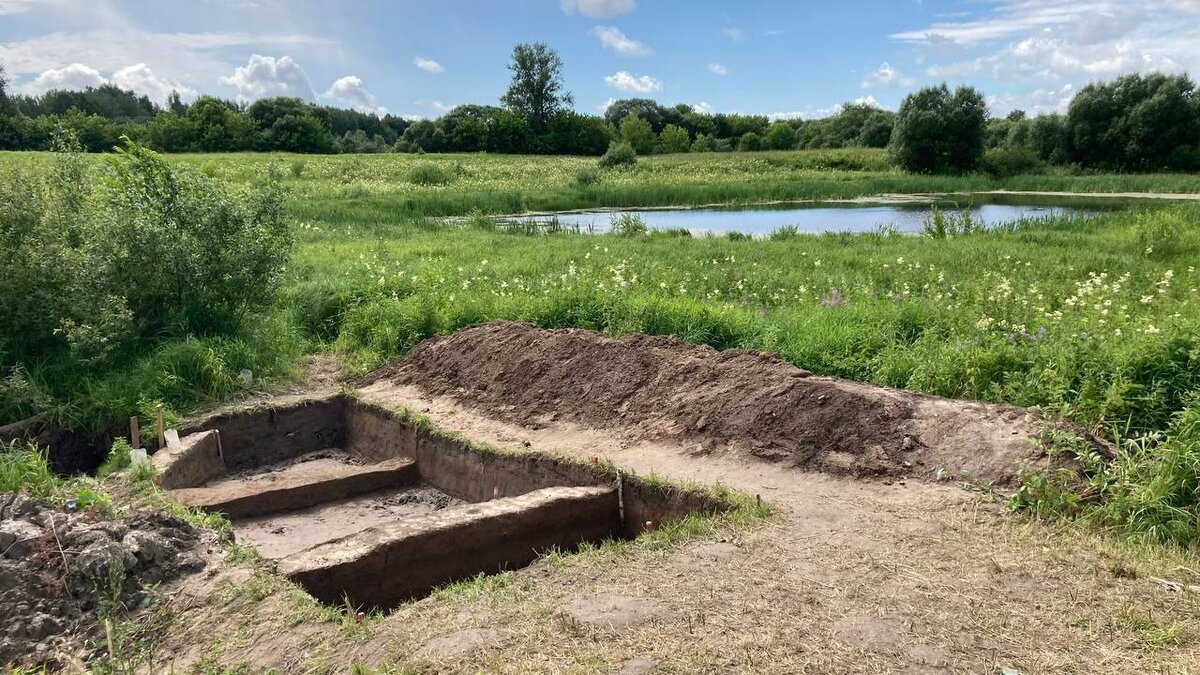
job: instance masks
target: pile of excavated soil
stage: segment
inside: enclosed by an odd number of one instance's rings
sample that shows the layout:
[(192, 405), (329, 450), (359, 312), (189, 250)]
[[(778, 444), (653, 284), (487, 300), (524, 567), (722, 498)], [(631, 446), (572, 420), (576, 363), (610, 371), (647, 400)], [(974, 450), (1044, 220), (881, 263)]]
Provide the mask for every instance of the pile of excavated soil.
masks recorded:
[(399, 385), (415, 385), (431, 395), (450, 396), (495, 418), (536, 428), (557, 420), (649, 439), (670, 439), (693, 443), (697, 453), (728, 453), (787, 463), (798, 468), (853, 476), (967, 478), (1011, 482), (1022, 464), (1044, 465), (1048, 460), (1032, 441), (1039, 435), (1027, 409), (948, 399), (813, 375), (771, 354), (739, 350), (719, 351), (668, 337), (636, 335), (613, 339), (589, 330), (546, 330), (522, 323), (494, 322), (423, 342), (406, 357), (370, 375), (365, 382), (391, 381)]
[(195, 527), (164, 512), (140, 511), (119, 521), (104, 518), (92, 512), (61, 509), (16, 493), (0, 493), (0, 664), (61, 666), (63, 655), (87, 655), (105, 648), (102, 612), (137, 611), (149, 601), (145, 587), (203, 567), (203, 560), (193, 549), (203, 536)]

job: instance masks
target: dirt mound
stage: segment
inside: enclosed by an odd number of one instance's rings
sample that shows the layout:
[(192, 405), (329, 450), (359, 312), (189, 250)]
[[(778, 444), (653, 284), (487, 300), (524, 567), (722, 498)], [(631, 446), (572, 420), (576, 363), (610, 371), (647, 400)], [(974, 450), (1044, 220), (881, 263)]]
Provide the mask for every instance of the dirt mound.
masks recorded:
[(774, 355), (741, 350), (719, 351), (668, 337), (636, 335), (615, 339), (587, 330), (544, 330), (522, 323), (494, 322), (421, 343), (406, 357), (366, 377), (365, 384), (385, 380), (418, 387), (434, 395), (448, 395), (498, 418), (536, 428), (558, 419), (646, 438), (672, 438), (694, 442), (697, 453), (728, 452), (788, 463), (800, 468), (857, 476), (967, 477), (1000, 482), (1011, 482), (1022, 463), (1037, 464), (1047, 461), (1031, 441), (1037, 433), (1025, 409), (926, 396), (910, 392), (812, 375)]
[(202, 567), (203, 559), (190, 550), (202, 536), (196, 528), (163, 512), (140, 511), (121, 521), (104, 518), (93, 512), (60, 509), (16, 493), (0, 493), (0, 663), (59, 666), (61, 654), (87, 653), (105, 644), (102, 613), (138, 610), (149, 601), (144, 587)]

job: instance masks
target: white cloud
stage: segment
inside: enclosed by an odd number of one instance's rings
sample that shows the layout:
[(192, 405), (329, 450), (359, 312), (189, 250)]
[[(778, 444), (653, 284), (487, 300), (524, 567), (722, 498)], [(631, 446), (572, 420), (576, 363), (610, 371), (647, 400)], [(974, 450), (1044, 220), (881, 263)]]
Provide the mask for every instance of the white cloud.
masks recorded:
[(724, 35), (735, 42), (739, 42), (744, 40), (746, 36), (744, 31), (735, 27), (724, 27), (722, 31)]
[(585, 16), (595, 18), (607, 18), (634, 11), (636, 4), (635, 0), (561, 0), (562, 10), (568, 13), (578, 12)]
[[(794, 119), (802, 119), (806, 120), (826, 118), (837, 114), (845, 108), (844, 103), (824, 108), (807, 108), (796, 111), (768, 113), (767, 117), (772, 121)], [(868, 105), (879, 108), (884, 108), (872, 95), (855, 98), (852, 103), (858, 105)]]
[(714, 110), (712, 106), (708, 103), (703, 101), (699, 101), (691, 107), (698, 113), (705, 114), (712, 114)]
[(729, 74), (729, 71), (727, 67), (721, 64), (717, 63), (713, 63), (708, 65), (708, 69), (711, 73), (722, 76), (725, 76)]
[(53, 90), (82, 90), (88, 87), (97, 87), (107, 83), (107, 79), (103, 77), (99, 71), (81, 63), (73, 63), (65, 67), (56, 69), (48, 69), (39, 74), (33, 81), (19, 88), (23, 93), (37, 95)]
[(221, 53), (232, 49), (301, 47), (312, 53), (316, 48), (333, 46), (337, 44), (325, 39), (302, 35), (231, 33), (156, 33), (122, 25), (118, 30), (109, 28), (79, 32), (57, 32), (0, 44), (0, 61), (11, 75), (33, 75), (71, 63), (85, 63), (103, 72), (112, 72), (132, 64), (148, 61), (152, 54), (156, 72), (192, 82), (211, 81), (229, 72), (230, 64), (220, 57)]
[(862, 88), (870, 88), (878, 86), (891, 86), (895, 85), (906, 86), (912, 85), (915, 81), (911, 78), (906, 76), (889, 63), (885, 61), (874, 71), (870, 73), (862, 83)]
[(1020, 109), (1032, 115), (1047, 113), (1061, 113), (1066, 112), (1072, 99), (1077, 92), (1076, 87), (1072, 84), (1068, 83), (1059, 88), (1037, 89), (1031, 92), (1020, 94), (1007, 93), (995, 96), (987, 97), (988, 110), (994, 116), (1004, 116), (1016, 109)]
[(31, 7), (38, 3), (38, 0), (0, 0), (0, 16), (21, 13), (28, 11)]
[(446, 104), (439, 100), (434, 100), (423, 99), (416, 101), (416, 104), (433, 110), (439, 113), (446, 113), (454, 107)]
[(413, 62), (416, 67), (428, 73), (435, 74), (441, 73), (445, 71), (445, 68), (435, 60), (419, 55), (415, 57)]
[(591, 31), (600, 41), (603, 46), (623, 56), (640, 57), (646, 57), (652, 55), (653, 51), (641, 42), (629, 38), (617, 28), (609, 26), (597, 26)]
[(348, 75), (336, 80), (324, 94), (325, 98), (331, 98), (343, 103), (360, 112), (371, 113), (382, 116), (388, 112), (386, 108), (378, 104), (374, 95), (366, 89), (364, 83), (358, 76)]
[(609, 85), (619, 90), (624, 91), (644, 94), (662, 91), (663, 87), (662, 82), (648, 75), (644, 75), (636, 77), (625, 71), (620, 71), (604, 78)]
[(277, 58), (253, 54), (246, 65), (236, 68), (232, 75), (221, 77), (220, 82), (237, 88), (239, 100), (252, 101), (264, 98), (284, 96), (300, 98), (311, 102), (316, 98), (307, 74), (297, 62), (287, 55)]
[(174, 80), (158, 76), (144, 63), (139, 63), (121, 69), (115, 72), (111, 79), (112, 83), (124, 89), (131, 90), (137, 93), (145, 95), (158, 104), (164, 104), (172, 91), (178, 92), (181, 98), (186, 99), (195, 98), (197, 91)]

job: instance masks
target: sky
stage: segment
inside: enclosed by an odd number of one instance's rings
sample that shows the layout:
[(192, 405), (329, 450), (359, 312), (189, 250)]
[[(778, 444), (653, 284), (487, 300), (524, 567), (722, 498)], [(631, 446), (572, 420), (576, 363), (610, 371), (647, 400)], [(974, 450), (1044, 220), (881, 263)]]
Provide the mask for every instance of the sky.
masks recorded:
[(778, 118), (826, 116), (846, 102), (864, 101), (895, 110), (906, 93), (930, 83), (971, 84), (983, 91), (995, 116), (1020, 108), (1032, 113), (1062, 111), (1079, 87), (1125, 73), (1157, 71), (1200, 73), (1200, 0), (912, 0), (823, 2), (811, 0), (327, 0), (0, 0), (0, 59), (16, 92), (31, 94), (111, 82), (162, 102), (173, 88), (189, 99), (205, 93), (246, 102), (286, 94), (325, 104), (414, 117), (434, 117), (462, 103), (497, 104), (510, 79), (506, 67), (515, 43), (542, 41), (562, 55), (566, 85), (581, 112), (600, 113), (612, 99), (646, 96), (666, 104), (685, 103), (704, 111), (765, 114)]

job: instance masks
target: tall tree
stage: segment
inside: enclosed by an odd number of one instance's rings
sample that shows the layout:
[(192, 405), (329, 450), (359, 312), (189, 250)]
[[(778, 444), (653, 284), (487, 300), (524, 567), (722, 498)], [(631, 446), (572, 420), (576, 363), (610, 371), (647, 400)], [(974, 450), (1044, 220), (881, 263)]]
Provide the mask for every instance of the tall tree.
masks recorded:
[(952, 93), (946, 84), (933, 87), (926, 87), (905, 98), (898, 111), (889, 147), (900, 166), (910, 171), (929, 173), (955, 173), (973, 170), (979, 163), (983, 155), (987, 108), (982, 94), (970, 87), (960, 87)]
[(537, 131), (544, 130), (556, 113), (570, 107), (574, 102), (572, 95), (565, 91), (562, 72), (563, 62), (556, 52), (543, 43), (519, 44), (514, 48), (509, 69), (512, 73), (512, 81), (506, 93), (501, 98), (501, 102), (525, 119), (531, 128)]

